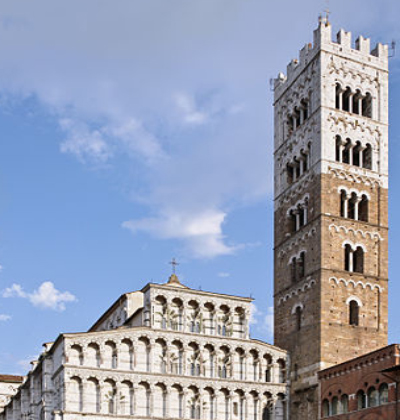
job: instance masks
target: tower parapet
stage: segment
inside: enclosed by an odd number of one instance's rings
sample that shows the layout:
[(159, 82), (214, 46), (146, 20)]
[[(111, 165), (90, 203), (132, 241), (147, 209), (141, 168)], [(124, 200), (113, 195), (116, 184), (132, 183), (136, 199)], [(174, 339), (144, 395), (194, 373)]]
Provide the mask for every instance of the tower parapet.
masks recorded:
[(380, 70), (386, 70), (388, 65), (388, 45), (379, 43), (371, 50), (371, 43), (369, 38), (365, 38), (360, 35), (355, 41), (354, 47), (352, 43), (352, 33), (341, 28), (336, 36), (336, 42), (332, 38), (332, 27), (330, 23), (325, 20), (321, 20), (317, 29), (314, 30), (313, 43), (308, 43), (299, 51), (299, 58), (293, 59), (287, 66), (287, 74), (279, 73), (278, 77), (274, 79), (275, 98), (278, 98), (285, 90), (304, 70), (316, 55), (322, 50), (360, 62), (367, 61), (369, 66), (374, 67)]

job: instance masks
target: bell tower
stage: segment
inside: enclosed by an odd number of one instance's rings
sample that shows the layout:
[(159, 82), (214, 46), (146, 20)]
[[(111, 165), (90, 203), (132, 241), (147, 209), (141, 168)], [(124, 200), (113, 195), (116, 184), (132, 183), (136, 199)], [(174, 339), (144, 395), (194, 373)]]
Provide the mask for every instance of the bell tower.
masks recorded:
[(275, 344), (290, 351), (291, 361), (289, 376), (291, 383), (290, 408), (292, 419), (318, 419), (317, 371), (387, 345), (388, 256), (388, 47), (379, 43), (371, 52), (369, 40), (360, 36), (352, 45), (351, 33), (341, 30), (333, 42), (331, 34), (331, 26), (327, 19), (320, 19), (319, 26), (314, 32), (313, 44), (307, 44), (300, 52), (299, 58), (289, 63), (286, 76), (280, 73), (274, 84), (275, 130), (274, 141), (275, 227), (274, 250), (274, 274)]

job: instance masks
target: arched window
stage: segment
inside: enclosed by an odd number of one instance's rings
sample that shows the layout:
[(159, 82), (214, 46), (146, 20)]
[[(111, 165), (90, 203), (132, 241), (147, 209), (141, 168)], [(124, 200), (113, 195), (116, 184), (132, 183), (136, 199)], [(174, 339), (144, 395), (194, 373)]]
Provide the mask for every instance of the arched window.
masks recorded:
[(340, 136), (338, 134), (336, 137), (336, 157), (336, 161), (338, 162), (342, 162), (343, 157), (342, 154), (343, 147), (342, 144), (342, 140)]
[(286, 380), (286, 365), (284, 360), (280, 359), (279, 359), (277, 363), (278, 363), (279, 373), (279, 383), (284, 383)]
[(366, 169), (372, 169), (372, 148), (370, 144), (367, 144), (365, 149), (363, 152), (363, 167)]
[(351, 195), (349, 200), (348, 201), (348, 215), (347, 217), (354, 220), (356, 218), (355, 215), (356, 203), (358, 202), (358, 198), (356, 193), (354, 191)]
[(342, 101), (343, 99), (342, 107), (343, 111), (351, 112), (352, 103), (351, 100), (352, 93), (350, 87), (347, 87), (345, 91), (343, 92)]
[(343, 217), (347, 217), (347, 210), (348, 212), (347, 205), (347, 194), (345, 190), (341, 190), (340, 193), (340, 216)]
[(72, 377), (70, 381), (70, 384), (71, 398), (69, 402), (69, 406), (71, 411), (79, 411), (79, 412), (83, 411), (83, 387), (82, 380), (78, 377)]
[(348, 395), (344, 394), (341, 398), (341, 413), (348, 413), (349, 408), (349, 399)]
[(344, 249), (345, 257), (344, 255), (345, 262), (344, 266), (345, 265), (344, 269), (347, 271), (353, 271), (353, 252), (351, 246), (352, 245), (346, 244)]
[(331, 414), (334, 415), (339, 414), (339, 401), (337, 396), (333, 397), (331, 405)]
[(351, 325), (358, 326), (359, 324), (359, 306), (357, 301), (353, 300), (352, 299), (349, 303), (349, 324)]
[(359, 141), (357, 141), (355, 146), (353, 148), (353, 165), (357, 166), (361, 166), (360, 163), (360, 158), (362, 154), (361, 150), (362, 150), (361, 142)]
[(291, 279), (292, 283), (295, 283), (297, 280), (297, 268), (296, 259), (297, 258), (293, 257), (290, 263)]
[(284, 420), (285, 418), (286, 407), (286, 403), (284, 395), (280, 394), (278, 394), (278, 400), (276, 401), (275, 408), (275, 415), (274, 420)]
[(303, 250), (300, 254), (300, 255), (297, 262), (298, 268), (298, 273), (299, 279), (300, 279), (304, 278), (305, 274), (305, 253)]
[(370, 93), (367, 93), (363, 99), (362, 102), (362, 115), (369, 118), (372, 118), (372, 97)]
[(353, 96), (353, 106), (352, 104), (353, 113), (358, 114), (360, 114), (361, 109), (360, 109), (362, 106), (362, 97), (361, 93), (359, 89), (358, 88)]
[(366, 403), (366, 395), (364, 391), (363, 390), (359, 390), (357, 394), (357, 406), (358, 410), (365, 408), (366, 408), (367, 404)]
[(302, 324), (302, 308), (299, 306), (298, 305), (295, 311), (296, 321), (296, 331), (300, 331)]
[(380, 385), (379, 390), (379, 404), (381, 405), (386, 404), (389, 402), (389, 398), (388, 391), (389, 393), (388, 386), (386, 383), (384, 383)]
[(358, 246), (353, 254), (353, 267), (354, 267), (353, 271), (359, 273), (363, 273), (364, 271), (364, 252), (362, 248), (363, 247)]
[(336, 83), (335, 88), (335, 108), (341, 110), (342, 108), (342, 89), (340, 84), (338, 83)]
[(363, 193), (360, 203), (359, 201), (358, 216), (358, 220), (366, 222), (368, 222), (368, 199), (366, 195), (364, 194)]
[(342, 162), (347, 164), (351, 164), (352, 163), (350, 160), (350, 159), (352, 155), (351, 153), (352, 145), (351, 141), (348, 137), (343, 147), (342, 154)]
[(322, 417), (329, 417), (330, 415), (330, 405), (328, 400), (326, 398), (322, 403)]
[(368, 407), (374, 407), (378, 405), (379, 403), (379, 392), (374, 387), (370, 387), (368, 390), (368, 400), (367, 398), (368, 403)]

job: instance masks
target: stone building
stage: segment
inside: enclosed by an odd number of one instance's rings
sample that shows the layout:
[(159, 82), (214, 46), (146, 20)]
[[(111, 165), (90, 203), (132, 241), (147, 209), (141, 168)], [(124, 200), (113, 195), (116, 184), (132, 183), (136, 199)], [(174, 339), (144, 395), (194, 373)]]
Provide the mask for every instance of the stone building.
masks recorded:
[(23, 384), (0, 416), (0, 420), (49, 420), (66, 420), (115, 418), (156, 419), (275, 420), (287, 419), (286, 396), (287, 392), (286, 375), (287, 355), (286, 351), (249, 337), (250, 304), (253, 299), (194, 290), (181, 284), (176, 275), (172, 275), (166, 284), (147, 284), (142, 290), (122, 295), (86, 333), (62, 334), (52, 343), (48, 343)]
[(300, 52), (300, 57), (288, 64), (286, 76), (280, 73), (274, 84), (275, 130), (274, 146), (275, 176), (275, 240), (274, 255), (275, 344), (289, 351), (291, 362), (291, 419), (316, 419), (318, 415), (318, 371), (387, 345), (388, 257), (388, 48), (379, 43), (371, 52), (369, 40), (360, 36), (353, 46), (350, 32), (341, 30), (332, 41), (331, 26), (326, 19), (320, 19), (319, 27), (314, 32), (313, 44), (307, 44)]
[(397, 343), (334, 366), (319, 372), (320, 390), (320, 410), (322, 419), (339, 420), (398, 419), (400, 414), (399, 395), (400, 369), (400, 347)]
[(24, 378), (22, 376), (10, 375), (0, 375), (0, 411), (7, 405), (11, 398), (17, 391), (19, 387), (22, 383)]

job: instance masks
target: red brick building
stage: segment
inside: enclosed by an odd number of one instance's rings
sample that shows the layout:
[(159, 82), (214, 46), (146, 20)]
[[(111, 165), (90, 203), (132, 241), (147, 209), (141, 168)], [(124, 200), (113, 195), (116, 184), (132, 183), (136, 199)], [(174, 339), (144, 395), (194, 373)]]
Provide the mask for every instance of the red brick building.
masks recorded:
[(387, 419), (394, 420), (400, 419), (399, 389), (400, 373), (400, 344), (393, 344), (337, 365), (319, 372), (320, 410), (320, 419), (328, 418), (334, 420), (383, 420)]

